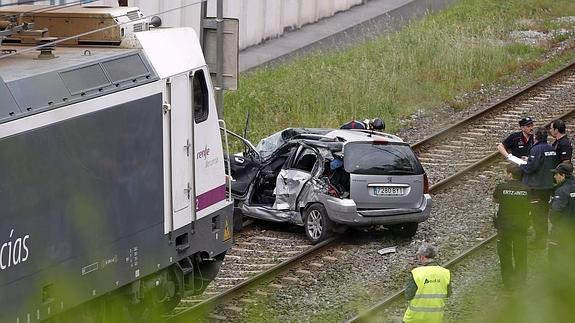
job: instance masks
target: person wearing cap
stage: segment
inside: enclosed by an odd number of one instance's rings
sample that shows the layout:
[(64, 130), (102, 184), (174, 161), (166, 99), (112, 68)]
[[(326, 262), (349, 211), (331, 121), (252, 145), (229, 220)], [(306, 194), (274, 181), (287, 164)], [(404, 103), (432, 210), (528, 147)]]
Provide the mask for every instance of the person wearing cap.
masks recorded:
[(521, 131), (512, 133), (502, 142), (497, 145), (498, 150), (503, 156), (507, 158), (511, 155), (521, 158), (528, 156), (528, 152), (533, 145), (533, 119), (530, 117), (525, 117), (519, 120), (519, 124)]
[(560, 163), (566, 163), (570, 164), (572, 157), (572, 150), (573, 150), (571, 142), (566, 135), (566, 126), (564, 120), (558, 119), (553, 121), (550, 125), (549, 130), (550, 135), (555, 138), (555, 140), (552, 145), (556, 152)]
[(554, 187), (553, 177), (550, 171), (557, 166), (558, 162), (555, 150), (547, 141), (548, 134), (546, 129), (542, 127), (538, 127), (534, 129), (534, 143), (530, 150), (526, 164), (520, 166), (523, 173), (522, 182), (530, 188), (529, 192), (531, 199), (531, 215), (536, 235), (535, 242), (535, 247), (541, 249), (545, 248), (548, 234), (548, 225), (549, 199)]
[(575, 179), (573, 176), (573, 165), (570, 163), (560, 163), (552, 172), (556, 184), (554, 193), (551, 199), (550, 218), (552, 224), (552, 228), (550, 236), (549, 245), (548, 256), (551, 264), (554, 264), (561, 256), (562, 252), (560, 250), (567, 244), (571, 245), (569, 240), (564, 241), (573, 235), (573, 231), (575, 227)]
[(412, 270), (406, 284), (404, 295), (409, 304), (402, 321), (406, 323), (415, 322), (441, 322), (443, 318), (446, 299), (451, 295), (451, 278), (450, 271), (438, 265), (434, 259), (436, 254), (435, 250), (431, 244), (423, 243), (418, 249), (416, 255), (420, 266)]
[(497, 251), (500, 261), (500, 269), (503, 285), (506, 290), (512, 290), (520, 284), (524, 283), (526, 278), (527, 260), (527, 230), (529, 223), (530, 199), (528, 195), (528, 187), (521, 182), (521, 169), (516, 164), (508, 164), (505, 170), (503, 182), (498, 183), (493, 193), (494, 201), (499, 204), (498, 210), (494, 220), (498, 235), (497, 246)]

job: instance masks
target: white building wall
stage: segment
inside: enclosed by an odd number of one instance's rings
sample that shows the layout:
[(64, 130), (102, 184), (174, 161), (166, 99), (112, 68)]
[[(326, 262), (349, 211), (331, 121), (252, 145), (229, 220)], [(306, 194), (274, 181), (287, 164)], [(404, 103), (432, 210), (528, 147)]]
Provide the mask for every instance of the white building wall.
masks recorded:
[[(320, 19), (332, 16), (337, 12), (346, 10), (356, 5), (363, 3), (363, 0), (224, 0), (224, 17), (237, 18), (240, 20), (240, 49), (255, 45), (266, 39), (280, 36), (285, 31), (290, 29), (299, 28), (306, 24), (317, 22)], [(216, 16), (216, 0), (208, 0), (208, 16)]]
[[(258, 44), (264, 40), (280, 36), (287, 30), (299, 28), (306, 24), (313, 23), (323, 18), (331, 16), (340, 11), (347, 10), (353, 6), (361, 4), (365, 0), (224, 0), (224, 17), (238, 18), (240, 22), (240, 49)], [(146, 16), (158, 15), (162, 20), (163, 26), (177, 27), (182, 26), (189, 26), (199, 32), (200, 20), (201, 0), (129, 0), (127, 5), (139, 7)], [(207, 16), (215, 16), (217, 0), (208, 0)], [(100, 0), (88, 4), (118, 6), (118, 0)], [(56, 4), (74, 1), (72, 0), (46, 0), (35, 2), (38, 4)], [(18, 0), (0, 0), (0, 5), (18, 3)]]

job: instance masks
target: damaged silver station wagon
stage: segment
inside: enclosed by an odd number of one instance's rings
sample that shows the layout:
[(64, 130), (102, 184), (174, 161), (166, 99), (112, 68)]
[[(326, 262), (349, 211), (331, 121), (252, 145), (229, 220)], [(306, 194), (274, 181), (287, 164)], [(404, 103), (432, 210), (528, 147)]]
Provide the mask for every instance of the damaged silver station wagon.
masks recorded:
[(231, 189), (236, 202), (235, 219), (245, 216), (269, 221), (286, 222), (304, 226), (307, 237), (314, 243), (322, 241), (333, 232), (343, 232), (348, 226), (365, 227), (376, 225), (387, 226), (406, 238), (415, 235), (419, 223), (426, 220), (430, 214), (432, 201), (428, 191), (429, 185), (426, 173), (409, 145), (396, 136), (367, 130), (288, 128), (262, 140), (256, 147), (240, 136), (228, 131), (232, 135), (243, 142), (245, 149), (243, 153), (229, 156), (232, 180)]

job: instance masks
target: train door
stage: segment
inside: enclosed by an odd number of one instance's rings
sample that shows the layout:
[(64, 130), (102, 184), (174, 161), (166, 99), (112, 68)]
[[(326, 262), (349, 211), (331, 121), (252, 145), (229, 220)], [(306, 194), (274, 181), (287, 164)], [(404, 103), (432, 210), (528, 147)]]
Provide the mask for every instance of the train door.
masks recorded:
[[(195, 219), (199, 222), (206, 222), (204, 218), (218, 213), (230, 202), (226, 202), (226, 189), (223, 150), (216, 108), (212, 92), (212, 87), (209, 82), (210, 76), (206, 69), (195, 70), (191, 79), (192, 84), (193, 124), (195, 155), (194, 159), (196, 204), (195, 209), (197, 213)], [(217, 219), (213, 223), (219, 223)], [(225, 223), (221, 223), (224, 228)]]
[(171, 157), (171, 194), (173, 230), (180, 228), (191, 223), (194, 214), (192, 197), (193, 195), (193, 185), (191, 172), (193, 163), (192, 130), (192, 123), (191, 80), (188, 73), (175, 76), (170, 79), (169, 91), (170, 103), (170, 135)]

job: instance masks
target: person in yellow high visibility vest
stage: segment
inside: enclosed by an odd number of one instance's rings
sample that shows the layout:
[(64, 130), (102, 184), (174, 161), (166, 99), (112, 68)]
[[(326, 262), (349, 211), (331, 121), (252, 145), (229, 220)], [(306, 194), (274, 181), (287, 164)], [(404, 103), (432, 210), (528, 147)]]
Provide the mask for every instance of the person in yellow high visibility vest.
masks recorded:
[(403, 318), (403, 323), (422, 322), (442, 322), (444, 313), (445, 300), (451, 295), (451, 282), (450, 271), (438, 265), (434, 260), (436, 253), (434, 247), (427, 243), (423, 243), (419, 248), (416, 255), (421, 266), (413, 269), (406, 284), (405, 293), (405, 297), (409, 302), (408, 307)]

